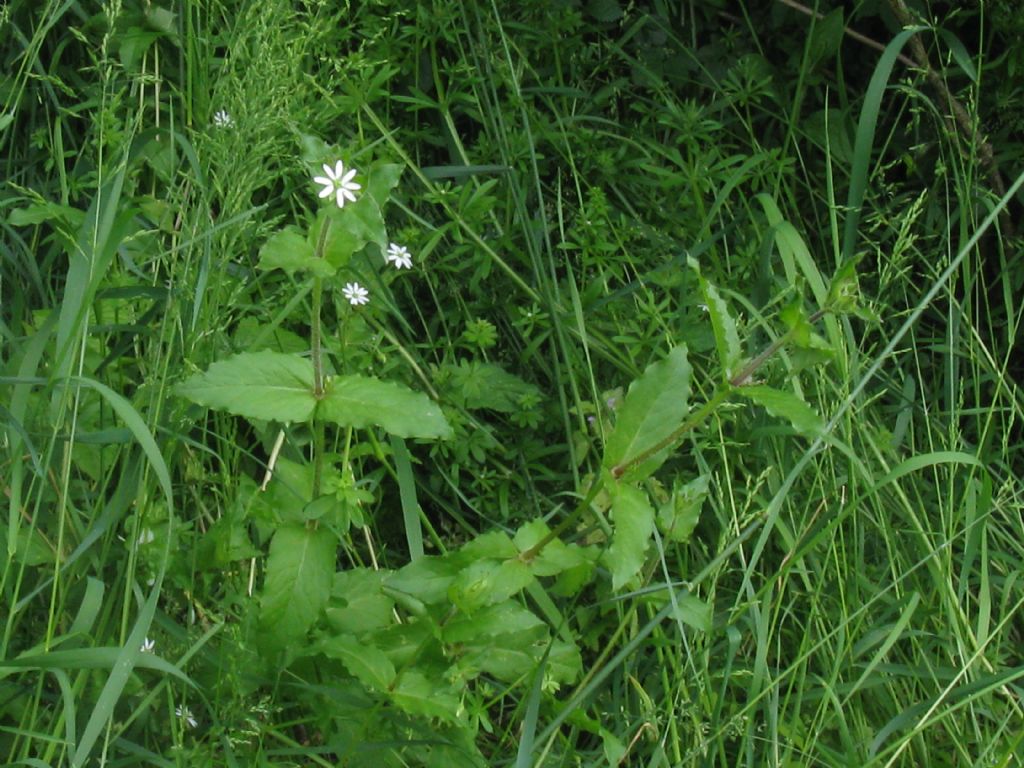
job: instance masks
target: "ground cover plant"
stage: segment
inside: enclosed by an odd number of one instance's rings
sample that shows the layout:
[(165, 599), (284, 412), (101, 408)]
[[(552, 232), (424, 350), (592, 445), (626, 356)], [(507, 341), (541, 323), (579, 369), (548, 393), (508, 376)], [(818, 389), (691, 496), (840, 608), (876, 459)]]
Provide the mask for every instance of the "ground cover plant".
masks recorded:
[(1012, 766), (1024, 763), (1024, 517), (1020, 420), (1021, 168), (1020, 19), (1012, 3), (801, 3), (527, 2), (334, 3), (321, 0), (10, 1), (1, 12), (0, 215), (0, 420), (5, 518), (0, 529), (0, 765), (217, 766)]

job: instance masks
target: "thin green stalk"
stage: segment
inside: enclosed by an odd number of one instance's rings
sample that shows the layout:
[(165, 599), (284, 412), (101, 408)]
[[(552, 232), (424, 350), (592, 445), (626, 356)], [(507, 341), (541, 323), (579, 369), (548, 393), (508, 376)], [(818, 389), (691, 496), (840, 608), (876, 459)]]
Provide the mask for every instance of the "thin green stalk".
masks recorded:
[[(313, 395), (319, 401), (324, 396), (324, 382), (321, 335), (321, 315), (323, 286), (321, 277), (313, 277), (311, 317), (311, 355), (314, 373)], [(313, 465), (312, 500), (320, 496), (323, 468), (324, 442), (325, 438), (323, 421), (317, 418), (314, 410), (313, 423)], [(315, 257), (322, 258), (327, 236), (330, 226), (330, 219), (325, 219), (318, 238), (315, 253)]]

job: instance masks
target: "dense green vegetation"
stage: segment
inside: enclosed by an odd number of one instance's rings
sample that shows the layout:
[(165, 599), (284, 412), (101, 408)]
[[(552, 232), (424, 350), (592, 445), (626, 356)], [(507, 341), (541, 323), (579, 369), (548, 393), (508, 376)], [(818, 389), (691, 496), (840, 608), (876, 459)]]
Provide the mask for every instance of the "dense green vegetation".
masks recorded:
[(566, 0), (336, 3), (329, 0), (10, 0), (0, 12), (0, 250), (0, 482), (6, 514), (0, 532), (0, 764), (32, 766), (1024, 766), (1024, 510), (1020, 328), (1024, 279), (1019, 221), (1024, 118), (1022, 18), (1012, 1), (835, 4)]

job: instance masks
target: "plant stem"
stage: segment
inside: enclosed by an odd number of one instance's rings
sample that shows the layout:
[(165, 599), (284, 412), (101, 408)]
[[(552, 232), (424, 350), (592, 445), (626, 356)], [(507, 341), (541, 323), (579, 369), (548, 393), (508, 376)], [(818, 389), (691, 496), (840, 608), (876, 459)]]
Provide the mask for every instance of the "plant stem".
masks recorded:
[[(323, 286), (321, 277), (313, 277), (311, 320), (311, 355), (314, 372), (313, 392), (314, 398), (318, 401), (324, 397), (324, 382), (321, 335), (321, 315)], [(324, 423), (318, 418), (314, 409), (313, 420), (313, 464), (312, 501), (319, 497), (321, 488), (324, 447)], [(325, 218), (316, 244), (315, 257), (322, 258), (327, 236), (331, 223), (329, 218)]]

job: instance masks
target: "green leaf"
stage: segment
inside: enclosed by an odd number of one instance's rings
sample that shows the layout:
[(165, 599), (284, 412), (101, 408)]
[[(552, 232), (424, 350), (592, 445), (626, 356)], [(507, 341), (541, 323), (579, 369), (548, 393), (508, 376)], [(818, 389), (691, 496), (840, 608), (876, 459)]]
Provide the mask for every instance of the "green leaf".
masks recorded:
[(446, 365), (441, 367), (440, 373), (443, 380), (446, 399), (459, 403), (468, 409), (487, 409), (507, 413), (517, 412), (520, 408), (520, 403), (524, 398), (540, 396), (537, 387), (506, 371), (497, 364), (464, 360), (455, 365)]
[(794, 393), (765, 386), (746, 386), (735, 388), (736, 392), (766, 409), (771, 415), (788, 420), (796, 431), (804, 436), (815, 437), (821, 434), (824, 428), (824, 423), (819, 415)]
[[(582, 566), (587, 566), (591, 563), (584, 549), (574, 544), (567, 544), (556, 538), (548, 542), (534, 558), (527, 563), (532, 575), (541, 577), (557, 575), (565, 571)], [(514, 541), (520, 552), (526, 551), (542, 540), (551, 531), (543, 520), (537, 519), (522, 525), (516, 534)]]
[(792, 333), (791, 341), (796, 347), (805, 348), (810, 346), (813, 329), (809, 322), (803, 306), (803, 302), (801, 296), (797, 296), (782, 308), (779, 315), (780, 319)]
[(546, 672), (546, 679), (559, 683), (571, 683), (577, 680), (582, 673), (582, 659), (579, 649), (574, 643), (556, 639), (553, 643), (548, 658), (548, 664)]
[(674, 488), (670, 499), (659, 508), (657, 521), (659, 529), (668, 540), (681, 543), (688, 541), (699, 520), (702, 506), (708, 494), (709, 486), (708, 476), (699, 476), (688, 483)]
[(319, 277), (328, 277), (334, 274), (337, 268), (325, 259), (316, 256), (313, 248), (297, 228), (289, 226), (273, 235), (261, 248), (258, 268), (265, 270), (281, 269), (290, 275), (298, 271), (304, 271)]
[(386, 163), (381, 163), (372, 165), (368, 172), (365, 193), (376, 202), (380, 209), (384, 208), (389, 199), (391, 190), (397, 186), (404, 168), (402, 164)]
[(691, 594), (676, 594), (675, 603), (672, 613), (676, 619), (700, 631), (709, 632), (712, 627), (712, 611), (710, 605)]
[(328, 380), (317, 416), (342, 426), (360, 428), (379, 426), (389, 433), (406, 438), (449, 438), (452, 431), (439, 407), (428, 397), (399, 384), (381, 381), (373, 377), (351, 375), (332, 378)]
[(845, 25), (843, 8), (839, 7), (815, 22), (808, 44), (808, 66), (813, 69), (820, 63), (826, 59), (835, 56), (838, 52), (844, 37)]
[(393, 611), (395, 601), (383, 592), (383, 583), (387, 573), (366, 568), (360, 568), (334, 573), (330, 601), (326, 611), (326, 618), (329, 626), (340, 634), (360, 635), (367, 632), (389, 626), (395, 622)]
[(196, 564), (199, 568), (205, 570), (223, 569), (238, 561), (253, 558), (261, 553), (254, 547), (249, 537), (247, 524), (243, 517), (235, 512), (222, 517), (213, 524), (198, 543)]
[(462, 546), (453, 556), (461, 565), (468, 565), (476, 561), (484, 559), (510, 559), (518, 556), (519, 552), (512, 538), (502, 530), (495, 530), (477, 536)]
[(448, 595), (453, 604), (465, 613), (472, 613), (486, 606), (496, 604), (516, 594), (528, 585), (534, 579), (527, 565), (517, 558), (507, 560), (481, 560), (473, 563), (461, 571), (449, 587)]
[(271, 648), (281, 648), (304, 637), (327, 602), (335, 569), (336, 551), (336, 538), (323, 528), (309, 529), (304, 526), (286, 526), (277, 530), (273, 538), (267, 563), (267, 573), (261, 603), (260, 624), (267, 646)]
[(324, 639), (315, 646), (314, 650), (339, 661), (345, 666), (346, 670), (370, 690), (386, 693), (396, 678), (396, 670), (390, 659), (377, 647), (359, 642), (356, 638), (349, 635), (338, 635)]
[(11, 210), (8, 215), (8, 222), (14, 226), (25, 226), (53, 221), (56, 228), (64, 228), (68, 230), (76, 229), (81, 226), (85, 217), (85, 212), (76, 208), (46, 201), (39, 201), (25, 207)]
[(449, 558), (436, 556), (423, 556), (384, 578), (384, 589), (400, 601), (413, 600), (422, 605), (434, 605), (446, 600), (448, 591), (458, 572), (459, 566)]
[(608, 23), (616, 21), (623, 17), (624, 12), (620, 3), (616, 0), (590, 0), (587, 5), (587, 10), (589, 14), (593, 16), (595, 20), (601, 23)]
[[(624, 402), (616, 417), (616, 422), (605, 446), (603, 466), (608, 469), (623, 466), (655, 447), (679, 428), (688, 411), (691, 367), (687, 359), (686, 346), (679, 346), (670, 351), (666, 358), (649, 366), (640, 378), (631, 384)], [(667, 449), (648, 459), (625, 476), (638, 481), (651, 474), (664, 460)]]
[(696, 271), (703, 298), (711, 322), (720, 364), (723, 371), (723, 377), (727, 381), (735, 374), (742, 359), (742, 351), (735, 321), (729, 312), (726, 304), (717, 291), (703, 276), (696, 261), (689, 258), (689, 265)]
[(458, 674), (465, 679), (472, 679), (482, 672), (505, 682), (515, 682), (526, 678), (536, 667), (547, 644), (545, 637), (531, 640), (529, 636), (506, 635), (494, 638), (487, 638), (487, 642), (468, 646), (458, 663)]
[(291, 355), (265, 351), (252, 353), (241, 353), (211, 365), (207, 371), (193, 376), (174, 388), (177, 394), (201, 405), (256, 419), (296, 422), (309, 421), (317, 404), (313, 394), (313, 367), (310, 361)]
[(862, 302), (856, 267), (863, 255), (859, 255), (850, 259), (840, 266), (834, 275), (829, 288), (825, 305), (830, 311), (852, 314), (867, 322), (880, 323), (878, 316)]
[(639, 573), (645, 561), (645, 552), (653, 532), (655, 515), (646, 493), (636, 485), (621, 483), (611, 480), (605, 485), (612, 499), (611, 512), (614, 528), (611, 544), (606, 553), (606, 563), (612, 574), (613, 589), (617, 590)]
[(532, 642), (546, 635), (546, 626), (543, 621), (527, 609), (513, 601), (505, 601), (481, 610), (472, 615), (462, 613), (458, 614), (445, 624), (442, 633), (442, 640), (448, 644), (489, 644), (487, 639), (504, 635), (514, 635), (526, 642)]
[(392, 700), (402, 709), (411, 714), (433, 718), (454, 724), (459, 721), (458, 714), (461, 702), (455, 691), (448, 685), (437, 679), (431, 680), (418, 670), (407, 670), (399, 677), (396, 685), (390, 693)]
[[(308, 244), (318, 244), (322, 250), (321, 255), (333, 271), (347, 266), (353, 254), (365, 246), (368, 240), (349, 230), (341, 220), (342, 212), (335, 207), (320, 209), (310, 229), (308, 240)], [(321, 240), (321, 234), (326, 225), (328, 233)], [(311, 250), (315, 250), (315, 245), (309, 245)]]

